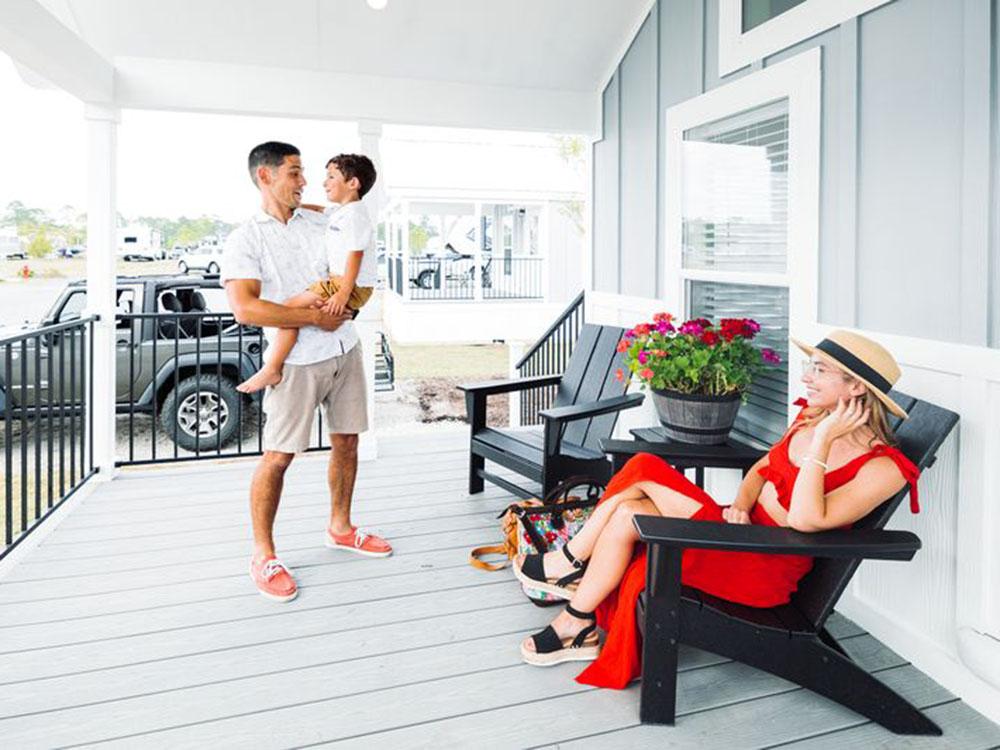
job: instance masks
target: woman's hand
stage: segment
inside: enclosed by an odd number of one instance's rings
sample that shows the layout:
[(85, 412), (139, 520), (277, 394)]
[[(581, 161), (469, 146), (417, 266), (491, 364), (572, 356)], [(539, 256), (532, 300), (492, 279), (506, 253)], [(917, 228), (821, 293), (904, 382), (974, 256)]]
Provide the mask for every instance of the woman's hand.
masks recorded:
[(725, 521), (732, 524), (750, 524), (751, 522), (750, 517), (748, 512), (739, 508), (734, 505), (723, 507), (722, 514)]
[(866, 424), (870, 414), (870, 409), (862, 408), (861, 399), (855, 398), (848, 401), (839, 399), (837, 408), (825, 417), (815, 428), (814, 439), (819, 439), (824, 441), (828, 444), (841, 437), (850, 433)]

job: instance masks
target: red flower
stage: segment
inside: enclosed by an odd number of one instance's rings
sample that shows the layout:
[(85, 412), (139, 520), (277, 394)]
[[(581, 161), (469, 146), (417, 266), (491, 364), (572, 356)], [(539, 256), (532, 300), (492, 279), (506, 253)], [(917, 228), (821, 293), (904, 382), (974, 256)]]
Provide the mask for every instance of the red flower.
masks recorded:
[(712, 330), (705, 330), (700, 337), (702, 342), (710, 346), (713, 346), (719, 342), (720, 338), (716, 332)]
[(666, 312), (660, 312), (653, 315), (653, 321), (657, 323), (664, 321), (668, 323), (672, 322), (675, 317), (671, 314)]
[(649, 368), (644, 368), (637, 373), (642, 378), (646, 380), (650, 380), (653, 378), (654, 374), (653, 370)]
[(550, 543), (554, 542), (557, 539), (556, 534), (550, 531), (545, 533), (545, 539)]
[(622, 338), (618, 343), (617, 348), (617, 353), (624, 353), (629, 347), (630, 341), (627, 339)]
[(618, 382), (624, 381), (624, 373), (622, 368), (618, 368), (616, 371), (615, 376), (616, 381), (620, 381)]
[(641, 336), (648, 335), (651, 329), (650, 324), (643, 323), (636, 326), (634, 330), (637, 335)]

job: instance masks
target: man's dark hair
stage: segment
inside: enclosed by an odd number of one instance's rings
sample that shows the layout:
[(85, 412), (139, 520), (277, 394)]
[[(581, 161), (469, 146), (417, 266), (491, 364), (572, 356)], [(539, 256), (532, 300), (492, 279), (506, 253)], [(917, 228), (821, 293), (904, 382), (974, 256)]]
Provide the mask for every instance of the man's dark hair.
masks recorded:
[(250, 152), (248, 158), (248, 168), (251, 179), (255, 186), (258, 186), (256, 173), (258, 166), (266, 166), (273, 169), (279, 168), (286, 156), (301, 156), (299, 149), (290, 144), (274, 141), (270, 141), (255, 146)]
[(367, 156), (358, 154), (341, 154), (331, 158), (326, 164), (327, 168), (332, 164), (342, 173), (346, 180), (357, 178), (359, 182), (359, 198), (365, 196), (376, 182), (377, 175), (373, 163)]

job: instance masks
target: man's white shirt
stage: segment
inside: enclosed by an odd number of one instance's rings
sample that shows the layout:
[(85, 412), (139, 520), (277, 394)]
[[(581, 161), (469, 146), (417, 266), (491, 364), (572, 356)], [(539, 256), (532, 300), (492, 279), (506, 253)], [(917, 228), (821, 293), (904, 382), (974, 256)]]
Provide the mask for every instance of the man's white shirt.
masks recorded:
[(344, 273), (349, 252), (363, 251), (362, 260), (355, 286), (360, 287), (374, 287), (377, 282), (377, 260), (375, 248), (375, 230), (368, 212), (368, 207), (359, 200), (327, 209), (326, 250), (330, 273), (340, 275)]
[[(313, 283), (330, 275), (325, 245), (328, 217), (318, 212), (296, 209), (286, 225), (262, 210), (235, 229), (227, 238), (222, 261), (222, 283), (234, 279), (252, 279), (261, 281), (261, 299), (281, 304), (286, 300), (304, 291)], [(336, 330), (331, 332), (312, 326), (300, 328), (298, 341), (286, 360), (286, 364), (303, 365), (318, 362), (346, 353), (360, 341), (353, 321), (347, 320)], [(278, 329), (264, 328), (268, 341), (273, 343)]]

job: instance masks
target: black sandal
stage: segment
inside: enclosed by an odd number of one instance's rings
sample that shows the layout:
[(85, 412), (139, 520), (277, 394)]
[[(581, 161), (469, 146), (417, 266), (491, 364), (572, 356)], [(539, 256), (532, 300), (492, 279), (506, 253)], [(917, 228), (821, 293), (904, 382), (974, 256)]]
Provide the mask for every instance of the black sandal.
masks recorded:
[(544, 572), (543, 554), (538, 553), (525, 556), (524, 562), (520, 567), (515, 563), (512, 570), (519, 581), (530, 588), (545, 592), (566, 600), (570, 600), (575, 593), (576, 586), (569, 587), (583, 577), (587, 567), (587, 562), (578, 560), (569, 550), (567, 544), (561, 548), (564, 554), (574, 568), (571, 572), (559, 578), (547, 577)]
[(592, 621), (574, 636), (562, 640), (551, 625), (531, 637), (535, 650), (531, 651), (521, 646), (522, 658), (526, 663), (537, 666), (549, 666), (570, 661), (593, 661), (600, 653), (599, 637), (596, 631), (596, 616), (594, 612), (582, 613), (567, 603), (566, 611), (575, 618)]

